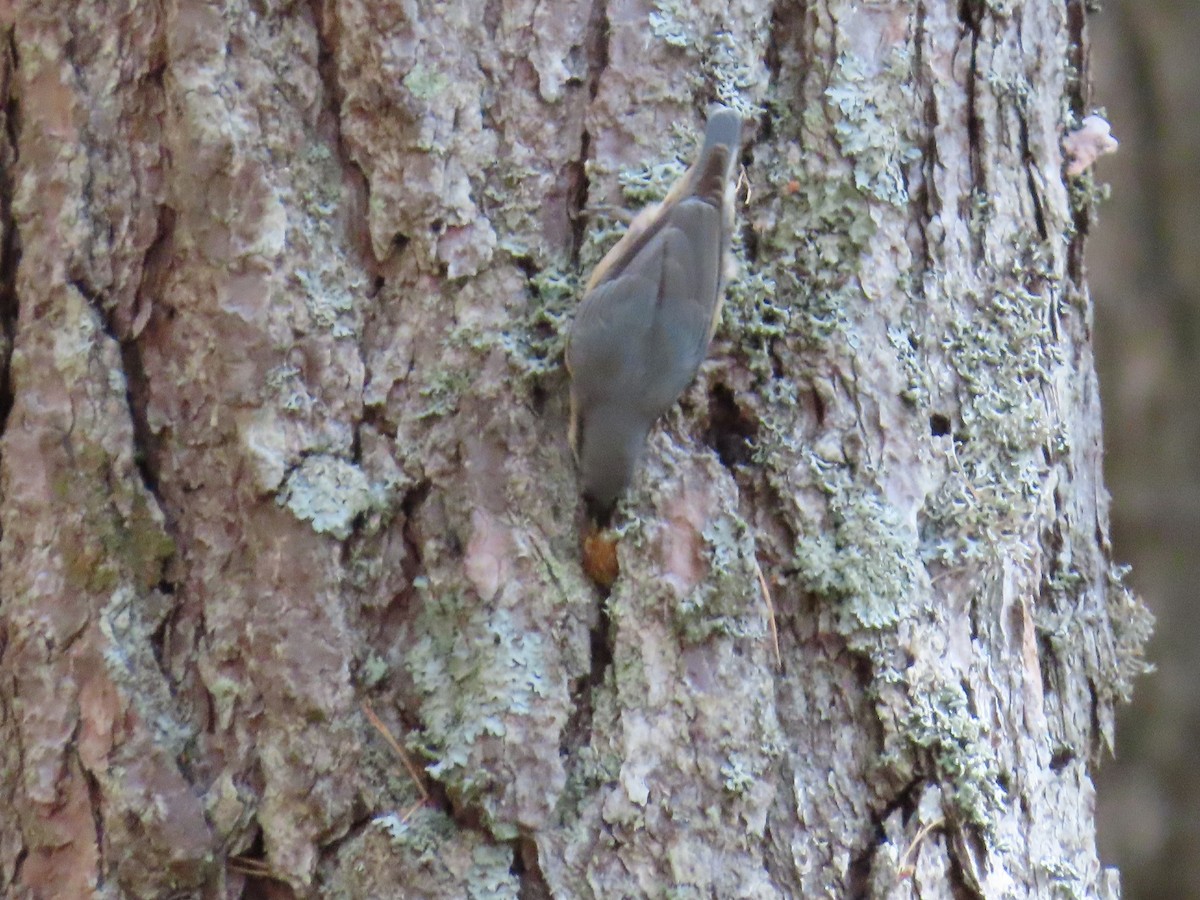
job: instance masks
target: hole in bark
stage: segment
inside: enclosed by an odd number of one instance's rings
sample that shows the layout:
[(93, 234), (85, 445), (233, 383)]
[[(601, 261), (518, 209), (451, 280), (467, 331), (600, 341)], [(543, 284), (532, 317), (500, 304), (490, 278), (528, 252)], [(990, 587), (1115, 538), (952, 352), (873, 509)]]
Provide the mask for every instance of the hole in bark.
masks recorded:
[(873, 669), (869, 658), (861, 654), (852, 653), (849, 657), (853, 674), (859, 687), (865, 693), (870, 690), (874, 680)]
[(294, 898), (295, 894), (280, 874), (275, 872), (270, 866), (266, 858), (263, 837), (260, 829), (252, 845), (244, 852), (228, 859), (226, 864), (230, 870), (239, 874), (246, 880), (241, 896), (243, 900), (282, 900)]
[(827, 409), (826, 404), (820, 393), (814, 386), (810, 390), (810, 396), (812, 400), (813, 408), (817, 425), (820, 427), (824, 425)]
[(1006, 794), (1011, 795), (1011, 779), (1009, 774), (1001, 771), (996, 778), (996, 782)]
[(935, 413), (930, 416), (929, 421), (931, 435), (937, 437), (948, 435), (950, 432), (950, 421), (948, 417), (943, 414)]
[(531, 292), (536, 296), (538, 292), (536, 286), (532, 281), (539, 273), (540, 270), (532, 258), (526, 255), (512, 256), (512, 261), (530, 283), (529, 286)]
[(706, 433), (706, 442), (714, 449), (722, 463), (728, 468), (749, 463), (751, 459), (754, 439), (757, 432), (756, 424), (739, 408), (732, 390), (723, 384), (717, 384), (710, 390), (709, 423)]
[(919, 792), (927, 782), (922, 778), (916, 778), (905, 785), (874, 819), (881, 830), (881, 836), (883, 823), (898, 809), (901, 813), (903, 822), (906, 826), (916, 811), (919, 799)]
[(748, 221), (742, 230), (743, 240), (746, 258), (751, 263), (758, 261), (759, 255), (759, 238), (757, 233)]
[(540, 385), (536, 384), (531, 388), (530, 395), (531, 403), (534, 413), (539, 417), (543, 416), (545, 411), (548, 400), (548, 392)]
[(401, 509), (406, 519), (411, 519), (414, 514), (423, 503), (429, 494), (431, 486), (429, 480), (423, 480), (406, 493), (401, 504)]
[(1056, 773), (1060, 772), (1076, 759), (1075, 755), (1071, 748), (1067, 747), (1062, 747), (1055, 751), (1050, 760), (1049, 764), (1050, 770)]

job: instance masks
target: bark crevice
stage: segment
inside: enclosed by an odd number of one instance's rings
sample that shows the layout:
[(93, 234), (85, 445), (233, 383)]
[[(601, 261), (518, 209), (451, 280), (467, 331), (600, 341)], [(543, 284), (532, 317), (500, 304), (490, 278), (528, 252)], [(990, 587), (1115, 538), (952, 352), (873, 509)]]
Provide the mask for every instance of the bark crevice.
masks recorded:
[(19, 310), (16, 281), (21, 254), (20, 239), (13, 214), (14, 186), (13, 175), (19, 154), (21, 112), (13, 83), (19, 62), (14, 30), (10, 28), (5, 35), (0, 53), (0, 133), (3, 137), (0, 147), (0, 435), (4, 430), (14, 401), (10, 365)]

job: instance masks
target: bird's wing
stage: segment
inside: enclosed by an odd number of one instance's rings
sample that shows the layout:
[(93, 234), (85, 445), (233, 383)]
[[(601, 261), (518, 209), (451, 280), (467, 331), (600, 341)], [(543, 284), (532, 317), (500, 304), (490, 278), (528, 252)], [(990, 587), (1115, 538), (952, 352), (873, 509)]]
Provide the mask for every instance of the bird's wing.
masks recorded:
[(717, 308), (722, 256), (720, 209), (702, 199), (687, 198), (673, 205), (634, 254), (584, 297), (569, 336), (565, 360), (572, 375), (573, 399), (585, 409), (614, 401), (653, 420), (667, 410), (693, 379), (704, 358)]
[(644, 348), (646, 370), (643, 408), (656, 417), (670, 407), (691, 382), (706, 356), (714, 318), (718, 310), (718, 289), (722, 264), (720, 233), (722, 225), (720, 209), (702, 200), (690, 198), (680, 202), (670, 211), (668, 221), (662, 229), (662, 258), (659, 279), (653, 302), (653, 324), (647, 336)]
[(581, 303), (570, 332), (566, 353), (566, 361), (573, 378), (572, 387), (582, 402), (597, 403), (609, 398), (627, 397), (631, 402), (646, 376), (645, 348), (654, 327), (653, 301), (661, 278), (663, 234), (658, 230), (621, 269), (588, 292)]

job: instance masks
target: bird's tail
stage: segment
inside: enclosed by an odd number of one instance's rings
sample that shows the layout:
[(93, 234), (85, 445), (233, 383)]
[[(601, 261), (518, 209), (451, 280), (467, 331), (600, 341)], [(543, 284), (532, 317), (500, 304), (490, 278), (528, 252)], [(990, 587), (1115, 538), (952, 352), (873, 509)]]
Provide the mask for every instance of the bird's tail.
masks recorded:
[(705, 142), (701, 154), (706, 154), (715, 147), (720, 146), (727, 147), (731, 156), (736, 156), (740, 141), (742, 121), (741, 116), (735, 111), (729, 108), (721, 106), (714, 106), (710, 111), (706, 128)]
[(706, 129), (705, 139), (692, 187), (692, 194), (720, 206), (725, 193), (727, 183), (737, 159), (740, 142), (742, 119), (738, 113), (726, 107), (714, 106), (710, 112)]

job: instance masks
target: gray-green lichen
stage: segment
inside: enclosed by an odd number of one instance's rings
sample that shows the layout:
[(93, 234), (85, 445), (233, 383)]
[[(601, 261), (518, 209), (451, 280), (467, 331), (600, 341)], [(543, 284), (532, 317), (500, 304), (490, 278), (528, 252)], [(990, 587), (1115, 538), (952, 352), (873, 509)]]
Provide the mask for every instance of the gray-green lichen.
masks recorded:
[(519, 878), (512, 873), (513, 851), (507, 846), (490, 843), (477, 832), (460, 828), (442, 812), (422, 807), (403, 815), (395, 811), (379, 815), (340, 846), (323, 882), (322, 895), (341, 900), (356, 900), (363, 897), (402, 896), (409, 900), (434, 900), (445, 897), (461, 897), (465, 900), (517, 900), (520, 892)]
[(689, 591), (676, 605), (676, 623), (684, 639), (690, 643), (699, 643), (714, 635), (763, 639), (767, 633), (765, 602), (755, 573), (753, 536), (744, 521), (729, 515), (710, 519), (704, 527), (702, 534), (709, 575)]
[[(664, 161), (625, 169), (618, 173), (618, 182), (621, 186), (623, 197), (636, 208), (659, 202), (665, 198), (672, 187), (687, 170), (688, 165), (682, 158), (674, 157)], [(676, 133), (676, 152), (685, 155), (689, 152), (686, 140)]]
[(1091, 889), (1091, 879), (1086, 877), (1071, 860), (1059, 858), (1051, 860), (1041, 860), (1039, 866), (1049, 881), (1050, 900), (1086, 900), (1095, 895)]
[(364, 473), (356, 466), (342, 459), (324, 454), (315, 454), (306, 458), (289, 475), (277, 500), (300, 520), (309, 522), (316, 532), (330, 535), (343, 541), (350, 535), (356, 518), (371, 509), (378, 499)]
[(833, 464), (809, 453), (811, 470), (828, 499), (828, 518), (825, 526), (796, 540), (795, 561), (801, 581), (811, 591), (836, 601), (845, 617), (844, 624), (851, 629), (886, 630), (914, 612), (923, 593), (919, 588), (916, 534), (901, 519), (896, 509), (874, 490), (851, 478), (844, 466)]
[(791, 311), (778, 294), (774, 277), (765, 267), (748, 264), (740, 232), (734, 240), (733, 254), (736, 264), (735, 271), (726, 288), (718, 334), (733, 342), (749, 370), (763, 383), (770, 381), (774, 375), (775, 363), (771, 350), (774, 342), (785, 337), (789, 333)]
[[(915, 101), (909, 77), (910, 59), (900, 51), (891, 54), (878, 72), (869, 72), (864, 60), (847, 51), (841, 53), (825, 76), (829, 82), (818, 103), (810, 103), (799, 116), (783, 101), (776, 103), (777, 125), (782, 131), (797, 129), (810, 146), (802, 153), (798, 143), (763, 161), (756, 189), (761, 211), (753, 213), (760, 225), (759, 263), (740, 277), (750, 288), (743, 291), (735, 284), (729, 293), (733, 316), (739, 325), (756, 321), (758, 310), (752, 305), (772, 296), (765, 310), (769, 332), (778, 328), (773, 308), (786, 310), (785, 323), (792, 339), (813, 347), (844, 338), (853, 328), (847, 312), (862, 305), (862, 288), (855, 276), (856, 263), (870, 247), (885, 212), (908, 205), (905, 171), (916, 164), (921, 155), (903, 123), (911, 122)], [(832, 132), (832, 141), (817, 138)]]
[[(848, 468), (809, 456), (815, 481), (827, 495), (827, 520), (821, 528), (798, 539), (795, 552), (799, 578), (808, 589), (834, 601), (841, 615), (841, 629), (851, 648), (865, 655), (871, 664), (874, 691), (900, 704), (899, 733), (903, 754), (927, 752), (938, 775), (950, 788), (948, 799), (964, 821), (989, 831), (1005, 798), (999, 783), (997, 758), (985, 738), (982, 723), (972, 714), (964, 688), (932, 673), (923, 678), (898, 666), (894, 635), (903, 622), (914, 628), (930, 610), (928, 587), (922, 583), (920, 545), (913, 527), (902, 519), (893, 505), (850, 473)], [(901, 772), (907, 772), (909, 763), (895, 756), (889, 760)]]
[(475, 600), (467, 601), (460, 594), (435, 592), (423, 578), (416, 583), (424, 600), (418, 628), (421, 635), (405, 660), (421, 696), (420, 715), (424, 729), (420, 738), (420, 749), (431, 761), (428, 772), (461, 796), (472, 799), (488, 784), (489, 773), (478, 766), (475, 751), (477, 743), (485, 737), (505, 737), (509, 718), (530, 715), (548, 695), (544, 639), (541, 633), (520, 627), (510, 611), (503, 609), (492, 610)]
[[(772, 217), (760, 238), (759, 268), (745, 269), (738, 280), (752, 287), (755, 283), (774, 289), (772, 305), (785, 310), (789, 337), (805, 345), (819, 346), (850, 330), (847, 314), (862, 293), (847, 264), (860, 257), (878, 228), (867, 200), (847, 177), (811, 172), (801, 163), (798, 147), (795, 154), (776, 161), (768, 177), (777, 192), (773, 202)], [(764, 295), (751, 289), (744, 292), (735, 284), (727, 299), (734, 322), (754, 323), (757, 309), (745, 302), (760, 303)]]
[(119, 587), (99, 611), (99, 631), (106, 641), (102, 651), (113, 682), (123, 688), (159, 741), (174, 755), (182, 755), (185, 743), (194, 735), (180, 725), (153, 652), (153, 638), (169, 611), (164, 598), (156, 594), (146, 598), (139, 597), (127, 586)]
[(721, 25), (704, 6), (680, 0), (656, 0), (648, 18), (651, 34), (667, 45), (678, 50), (698, 54), (701, 64), (694, 80), (697, 89), (707, 82), (718, 101), (736, 110), (748, 119), (758, 118), (763, 108), (754, 99), (762, 94), (768, 80), (759, 44), (767, 32), (765, 20), (749, 33), (734, 33)]
[(293, 277), (304, 298), (310, 326), (313, 330), (329, 332), (334, 338), (356, 338), (359, 328), (359, 315), (356, 305), (357, 300), (365, 290), (366, 283), (359, 278), (351, 276), (347, 270), (339, 267), (328, 267), (317, 269), (301, 267), (293, 271)]
[(417, 393), (424, 403), (414, 416), (418, 421), (446, 417), (451, 415), (457, 410), (463, 394), (469, 389), (471, 382), (471, 374), (463, 369), (447, 365), (435, 368), (427, 377), (426, 382), (419, 387)]
[(298, 257), (304, 261), (290, 272), (291, 288), (298, 290), (304, 301), (305, 316), (294, 324), (301, 330), (327, 334), (340, 339), (356, 339), (361, 331), (361, 300), (368, 287), (360, 267), (349, 260), (336, 224), (338, 211), (346, 201), (339, 165), (325, 145), (317, 144), (304, 153), (305, 166), (295, 171), (296, 181), (290, 187), (298, 208), (303, 214), (289, 217), (287, 235), (288, 247), (309, 249)]
[(373, 820), (372, 825), (386, 833), (394, 844), (413, 856), (419, 866), (438, 867), (444, 865), (442, 854), (448, 842), (465, 840), (469, 843), (461, 855), (470, 863), (465, 871), (456, 873), (469, 900), (515, 900), (520, 885), (512, 872), (512, 851), (504, 847), (485, 843), (468, 835), (464, 837), (451, 820), (442, 814), (431, 810), (420, 810), (405, 821), (395, 813), (386, 814)]
[(733, 754), (721, 768), (720, 772), (724, 780), (724, 787), (731, 793), (738, 795), (745, 793), (756, 781), (754, 773), (748, 769), (744, 760), (740, 754)]
[(562, 263), (546, 265), (529, 279), (530, 297), (524, 309), (501, 331), (499, 340), (513, 366), (523, 376), (533, 378), (543, 377), (560, 371), (569, 323), (580, 295), (580, 279), (571, 268)]
[[(941, 347), (959, 378), (961, 400), (955, 425), (951, 474), (926, 502), (926, 557), (948, 563), (987, 556), (1003, 538), (1021, 535), (1036, 507), (1045, 501), (1046, 451), (1055, 457), (1067, 451), (1067, 438), (1060, 423), (1053, 421), (1042, 398), (1063, 360), (1051, 328), (1055, 299), (1021, 287), (1005, 287), (985, 297), (967, 295), (951, 306), (954, 315)], [(929, 284), (940, 291), (935, 278)]]
[(904, 734), (913, 744), (929, 753), (938, 776), (950, 792), (948, 799), (965, 820), (990, 834), (1007, 797), (1000, 785), (999, 763), (983, 725), (971, 711), (966, 693), (961, 685), (942, 682), (922, 683), (918, 681), (910, 686), (911, 703)]
[(692, 20), (697, 11), (696, 5), (675, 0), (655, 0), (654, 7), (648, 17), (651, 34), (670, 46), (682, 49), (696, 45), (700, 30), (699, 23)]
[(363, 662), (361, 670), (361, 679), (363, 687), (369, 690), (377, 686), (385, 680), (391, 671), (387, 661), (372, 651)]
[(402, 83), (414, 97), (423, 101), (433, 101), (441, 94), (450, 88), (450, 80), (446, 74), (418, 63), (402, 78)]
[(887, 337), (905, 376), (906, 386), (901, 393), (901, 397), (913, 408), (919, 410), (928, 410), (930, 406), (930, 373), (926, 346), (927, 336), (918, 328), (909, 324), (903, 319), (887, 326)]
[(1111, 198), (1111, 185), (1105, 182), (1097, 181), (1093, 171), (1089, 169), (1078, 175), (1068, 179), (1069, 202), (1074, 212), (1089, 212), (1095, 215), (1096, 207), (1100, 206)]
[[(742, 35), (735, 35), (728, 31), (719, 30), (711, 33), (704, 49), (703, 69), (707, 81), (711, 83), (718, 101), (740, 113), (746, 121), (753, 121), (763, 114), (764, 107), (753, 98), (761, 97), (768, 81), (760, 50), (755, 40), (748, 40)], [(758, 38), (766, 32), (765, 23), (760, 23)]]
[(854, 184), (858, 190), (892, 206), (903, 207), (909, 200), (903, 172), (904, 167), (917, 161), (922, 155), (906, 132), (912, 118), (906, 114), (912, 105), (909, 77), (911, 62), (907, 50), (896, 50), (887, 56), (881, 72), (871, 73), (862, 59), (850, 52), (841, 52), (833, 69), (830, 84), (825, 93), (834, 122), (832, 132), (842, 153), (853, 165)]
[(1130, 570), (1127, 566), (1112, 564), (1108, 569), (1105, 588), (1108, 616), (1113, 635), (1114, 645), (1112, 653), (1103, 655), (1113, 667), (1099, 680), (1109, 685), (1114, 696), (1124, 702), (1131, 701), (1134, 679), (1154, 669), (1145, 659), (1145, 647), (1153, 631), (1155, 621), (1154, 616), (1124, 582)]
[(467, 900), (515, 900), (519, 895), (519, 881), (512, 872), (511, 851), (503, 847), (491, 845), (479, 845), (471, 853), (471, 865), (464, 878)]
[[(1103, 594), (1106, 607), (1102, 610), (1085, 602), (1088, 579), (1078, 570), (1068, 567), (1062, 568), (1046, 581), (1046, 602), (1039, 603), (1035, 611), (1035, 623), (1039, 634), (1060, 658), (1077, 653), (1080, 647), (1085, 648), (1085, 661), (1099, 670), (1092, 677), (1093, 689), (1110, 703), (1130, 700), (1134, 679), (1152, 669), (1144, 654), (1145, 646), (1153, 630), (1154, 617), (1125, 584), (1128, 567), (1113, 564), (1105, 572)], [(1111, 631), (1112, 647), (1096, 648), (1095, 638)], [(1074, 540), (1063, 546), (1085, 539), (1080, 535), (1073, 535)], [(1111, 745), (1111, 734), (1105, 736)]]

